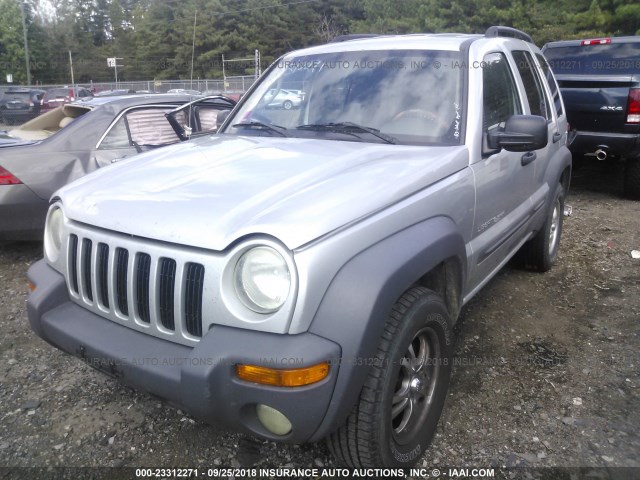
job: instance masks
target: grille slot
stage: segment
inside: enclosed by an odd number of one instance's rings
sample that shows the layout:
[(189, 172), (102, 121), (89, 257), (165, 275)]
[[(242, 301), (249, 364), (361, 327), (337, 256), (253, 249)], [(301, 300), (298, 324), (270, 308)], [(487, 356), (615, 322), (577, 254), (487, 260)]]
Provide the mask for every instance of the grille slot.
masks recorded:
[(196, 263), (189, 263), (186, 265), (185, 286), (185, 301), (184, 299), (186, 328), (189, 334), (198, 337), (202, 337), (202, 299), (204, 283), (204, 266)]
[(176, 275), (176, 264), (175, 260), (167, 258), (161, 258), (159, 269), (159, 305), (160, 321), (163, 327), (170, 330), (175, 330), (174, 305), (175, 279)]
[(92, 277), (92, 268), (91, 261), (92, 245), (92, 241), (85, 238), (82, 242), (81, 262), (82, 274), (82, 284), (84, 291), (85, 296), (91, 301), (93, 301), (93, 294), (91, 281)]
[(116, 248), (116, 283), (115, 287), (118, 309), (123, 315), (128, 316), (129, 314), (127, 288), (129, 252), (122, 248)]
[(77, 257), (78, 239), (77, 235), (70, 235), (69, 250), (69, 267), (71, 275), (71, 288), (73, 292), (77, 295), (79, 294), (78, 273)]
[(99, 243), (98, 246), (96, 270), (97, 288), (100, 302), (105, 308), (109, 308), (108, 268), (109, 246), (103, 243)]
[(136, 287), (136, 298), (137, 312), (140, 319), (141, 320), (146, 323), (150, 323), (149, 287), (151, 263), (151, 258), (148, 254), (142, 253), (137, 253), (137, 260)]

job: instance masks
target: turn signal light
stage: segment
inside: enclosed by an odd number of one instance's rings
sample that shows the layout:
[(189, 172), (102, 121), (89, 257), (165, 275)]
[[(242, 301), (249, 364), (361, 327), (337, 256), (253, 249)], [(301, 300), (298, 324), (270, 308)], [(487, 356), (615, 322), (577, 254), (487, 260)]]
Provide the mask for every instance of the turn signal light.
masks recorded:
[(251, 365), (236, 365), (236, 376), (242, 380), (267, 385), (282, 387), (295, 387), (307, 385), (319, 382), (328, 376), (329, 370), (329, 364), (326, 362), (320, 364), (298, 369), (275, 369), (266, 367)]
[(21, 184), (22, 182), (16, 177), (7, 170), (0, 166), (0, 185), (10, 185)]

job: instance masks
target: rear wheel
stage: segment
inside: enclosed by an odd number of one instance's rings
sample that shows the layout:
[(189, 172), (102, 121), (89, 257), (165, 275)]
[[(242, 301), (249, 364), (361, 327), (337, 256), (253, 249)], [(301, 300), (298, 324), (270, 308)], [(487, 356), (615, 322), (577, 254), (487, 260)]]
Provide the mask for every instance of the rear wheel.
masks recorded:
[(328, 439), (329, 448), (341, 462), (353, 468), (403, 468), (412, 466), (425, 452), (434, 434), (445, 401), (452, 364), (453, 336), (446, 306), (434, 292), (421, 287), (414, 287), (407, 291), (396, 303), (388, 319), (368, 376), (359, 398), (345, 424)]
[(290, 100), (286, 100), (283, 104), (283, 108), (286, 110), (288, 110), (292, 109), (293, 105), (293, 104)]
[(636, 199), (640, 199), (640, 156), (632, 159), (628, 159), (625, 166), (624, 183), (624, 192), (627, 197)]
[(518, 257), (520, 261), (525, 267), (544, 272), (549, 270), (555, 262), (557, 257), (562, 231), (564, 211), (564, 189), (561, 184), (558, 184), (553, 197), (553, 201), (547, 215), (546, 220), (541, 230), (537, 233), (535, 237), (525, 244), (518, 253)]

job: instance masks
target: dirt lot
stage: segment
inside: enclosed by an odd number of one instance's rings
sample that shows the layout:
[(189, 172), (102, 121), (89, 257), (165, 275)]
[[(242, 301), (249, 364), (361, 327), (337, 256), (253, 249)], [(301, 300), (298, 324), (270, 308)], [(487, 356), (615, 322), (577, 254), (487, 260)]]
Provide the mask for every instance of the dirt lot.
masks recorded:
[[(449, 396), (437, 436), (419, 465), (427, 467), (602, 467), (595, 478), (600, 478), (640, 478), (640, 327), (640, 259), (632, 259), (631, 250), (640, 250), (640, 203), (621, 199), (621, 167), (593, 164), (576, 172), (568, 203), (574, 207), (573, 217), (567, 219), (558, 264), (547, 274), (536, 274), (507, 267), (466, 307)], [(266, 442), (259, 452), (246, 446), (239, 450), (240, 437), (203, 424), (145, 394), (136, 393), (49, 346), (30, 331), (25, 313), (26, 269), (41, 256), (41, 244), (13, 244), (0, 246), (0, 443), (0, 466), (63, 466), (232, 467), (257, 461), (259, 466), (334, 467), (324, 445), (284, 446)], [(14, 474), (17, 470), (0, 469), (0, 476)], [(624, 472), (611, 467), (636, 467)]]

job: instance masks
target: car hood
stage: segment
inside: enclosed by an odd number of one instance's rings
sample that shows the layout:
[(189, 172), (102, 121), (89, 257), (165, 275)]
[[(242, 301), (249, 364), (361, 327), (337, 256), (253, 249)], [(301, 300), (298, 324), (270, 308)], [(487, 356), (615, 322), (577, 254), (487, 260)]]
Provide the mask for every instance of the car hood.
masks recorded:
[(263, 234), (276, 237), (292, 250), (345, 225), (374, 213), (468, 166), (467, 147), (420, 147), (309, 139), (220, 135), (198, 139), (141, 155), (95, 172), (61, 189), (55, 196), (60, 196), (67, 216), (79, 222), (133, 235), (221, 251), (235, 240), (249, 234)]

